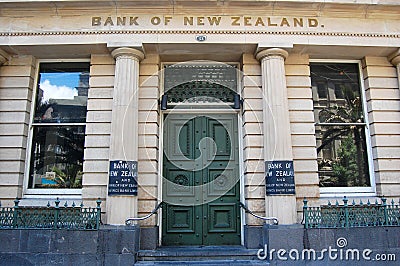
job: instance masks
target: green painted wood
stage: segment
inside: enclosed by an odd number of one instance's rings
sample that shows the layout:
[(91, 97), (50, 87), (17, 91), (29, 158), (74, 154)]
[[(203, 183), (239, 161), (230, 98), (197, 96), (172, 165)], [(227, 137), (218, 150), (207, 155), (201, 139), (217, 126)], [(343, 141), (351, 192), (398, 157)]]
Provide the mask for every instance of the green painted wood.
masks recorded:
[(162, 238), (162, 245), (240, 245), (239, 183), (237, 131), (237, 119), (235, 115), (223, 114), (203, 116), (183, 115), (170, 115), (165, 119), (164, 132), (163, 199), (166, 203), (163, 209)]

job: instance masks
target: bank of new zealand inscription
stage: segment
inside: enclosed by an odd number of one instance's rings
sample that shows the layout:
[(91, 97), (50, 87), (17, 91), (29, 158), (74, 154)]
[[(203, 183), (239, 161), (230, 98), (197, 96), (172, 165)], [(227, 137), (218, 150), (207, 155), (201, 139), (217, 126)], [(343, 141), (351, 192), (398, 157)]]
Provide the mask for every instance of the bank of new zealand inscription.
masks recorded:
[(109, 180), (108, 191), (108, 195), (128, 195), (133, 196), (137, 195), (137, 161), (122, 161), (119, 160), (115, 161), (110, 161)]
[(294, 170), (293, 165), (293, 161), (289, 160), (281, 161), (276, 160), (276, 161), (265, 161), (266, 183), (266, 195), (291, 195), (295, 194)]

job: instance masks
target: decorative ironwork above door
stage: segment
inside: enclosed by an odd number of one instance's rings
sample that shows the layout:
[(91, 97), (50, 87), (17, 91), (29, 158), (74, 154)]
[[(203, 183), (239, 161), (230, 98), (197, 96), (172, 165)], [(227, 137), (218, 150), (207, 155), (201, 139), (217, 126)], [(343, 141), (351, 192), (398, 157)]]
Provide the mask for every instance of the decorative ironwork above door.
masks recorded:
[(224, 64), (177, 64), (173, 65), (166, 65), (164, 69), (164, 94), (161, 101), (161, 110), (167, 109), (167, 105), (179, 105), (183, 107), (188, 104), (193, 108), (193, 105), (200, 108), (199, 104), (221, 108), (225, 108), (230, 106), (236, 109), (240, 109), (240, 98), (237, 92), (237, 71), (236, 66)]
[(207, 81), (192, 81), (177, 86), (167, 91), (166, 94), (168, 97), (168, 103), (176, 104), (179, 103), (219, 103), (217, 102), (233, 103), (236, 92), (230, 89), (219, 84), (206, 82)]

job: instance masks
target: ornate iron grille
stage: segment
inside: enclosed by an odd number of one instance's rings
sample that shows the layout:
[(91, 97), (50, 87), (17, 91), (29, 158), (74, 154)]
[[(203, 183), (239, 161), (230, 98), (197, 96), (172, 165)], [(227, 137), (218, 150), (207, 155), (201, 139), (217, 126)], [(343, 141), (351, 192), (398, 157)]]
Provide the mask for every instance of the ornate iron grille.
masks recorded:
[(353, 200), (349, 205), (348, 200), (345, 196), (343, 199), (343, 205), (339, 205), (338, 201), (334, 204), (329, 203), (325, 206), (315, 207), (309, 207), (307, 199), (303, 199), (303, 220), (305, 228), (337, 228), (360, 227), (383, 226), (400, 226), (400, 209), (398, 204), (395, 204), (394, 199), (387, 205), (387, 199), (383, 198), (379, 204), (377, 200), (373, 205), (370, 202), (364, 203), (360, 200), (359, 205)]
[(237, 71), (234, 66), (223, 64), (211, 64), (213, 65), (195, 64), (191, 65), (186, 64), (168, 65), (164, 70), (164, 89), (165, 93), (168, 97), (168, 104), (188, 103), (190, 104), (201, 103), (233, 103), (237, 88)]
[(69, 207), (66, 201), (63, 206), (60, 206), (60, 200), (57, 198), (55, 202), (55, 206), (51, 206), (49, 201), (46, 207), (23, 207), (19, 206), (19, 199), (14, 200), (14, 207), (0, 207), (0, 229), (64, 229), (87, 230), (95, 230), (99, 229), (101, 218), (101, 202), (99, 198), (96, 202), (98, 206), (94, 207), (84, 207), (83, 202), (78, 206), (73, 203)]
[(220, 102), (229, 103), (234, 103), (234, 96), (236, 93), (232, 90), (219, 84), (211, 84), (207, 82), (196, 81), (194, 82), (190, 82), (183, 84), (177, 86), (171, 89), (166, 93), (168, 97), (168, 103), (174, 104), (181, 103), (216, 103)]

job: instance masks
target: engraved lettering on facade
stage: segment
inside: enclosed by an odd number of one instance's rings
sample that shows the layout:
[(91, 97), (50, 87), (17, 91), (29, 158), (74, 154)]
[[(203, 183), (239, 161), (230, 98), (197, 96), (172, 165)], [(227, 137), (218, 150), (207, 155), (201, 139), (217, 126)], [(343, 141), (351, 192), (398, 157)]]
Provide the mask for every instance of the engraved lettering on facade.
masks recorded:
[(91, 25), (94, 27), (106, 26), (111, 27), (115, 27), (138, 26), (144, 24), (144, 25), (163, 26), (171, 25), (176, 26), (182, 25), (185, 26), (234, 26), (255, 27), (280, 27), (284, 28), (295, 27), (307, 27), (309, 28), (324, 27), (316, 18), (303, 18), (295, 17), (291, 18), (285, 17), (269, 17), (237, 16), (233, 16), (229, 17), (225, 16), (160, 16), (147, 17), (131, 16), (118, 16), (114, 17), (110, 16), (106, 17), (94, 16), (91, 19)]

